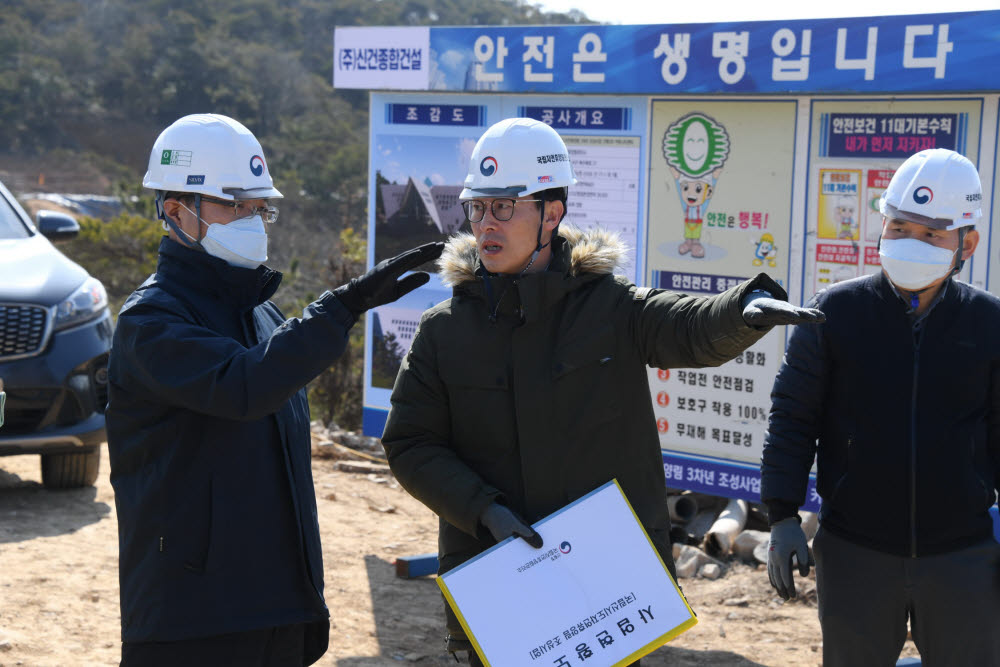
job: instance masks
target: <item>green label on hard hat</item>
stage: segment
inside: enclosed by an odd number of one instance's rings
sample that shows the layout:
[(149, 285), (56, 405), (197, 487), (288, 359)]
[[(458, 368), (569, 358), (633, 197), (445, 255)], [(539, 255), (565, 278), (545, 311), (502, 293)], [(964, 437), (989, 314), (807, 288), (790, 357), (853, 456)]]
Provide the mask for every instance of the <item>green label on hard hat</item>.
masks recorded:
[(189, 151), (167, 149), (162, 151), (161, 158), (161, 165), (184, 166), (190, 166), (193, 153)]

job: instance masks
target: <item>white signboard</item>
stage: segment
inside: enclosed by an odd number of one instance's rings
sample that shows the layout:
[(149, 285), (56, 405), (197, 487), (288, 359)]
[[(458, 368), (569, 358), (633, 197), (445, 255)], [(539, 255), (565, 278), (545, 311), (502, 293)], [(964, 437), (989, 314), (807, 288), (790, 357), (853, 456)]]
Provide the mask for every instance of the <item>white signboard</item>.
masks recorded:
[(437, 579), (438, 583), (486, 665), (540, 665), (603, 667), (630, 664), (695, 625), (696, 618), (635, 515), (615, 480), (533, 525), (545, 541), (542, 549), (534, 549), (521, 539), (510, 538)]
[[(631, 251), (620, 271), (636, 284), (698, 295), (716, 294), (764, 271), (784, 287), (796, 305), (839, 281), (879, 272), (878, 240), (882, 221), (876, 203), (904, 158), (924, 148), (950, 148), (968, 156), (978, 168), (984, 184), (982, 231), (1000, 228), (1000, 207), (995, 206), (1000, 68), (992, 67), (1000, 42), (992, 37), (1000, 23), (1000, 10), (878, 18), (877, 41), (870, 17), (693, 25), (389, 27), (338, 29), (334, 41), (335, 86), (406, 91), (372, 94), (370, 111), (369, 266), (426, 241), (443, 240), (456, 230), (469, 231), (457, 201), (475, 142), (497, 120), (514, 117), (538, 118), (558, 131), (568, 146), (579, 182), (570, 189), (566, 222), (585, 229), (597, 225), (618, 231)], [(782, 361), (788, 328), (779, 327), (736, 359), (718, 368), (648, 371), (667, 486), (759, 501), (760, 461), (773, 381)], [(363, 428), (367, 435), (381, 435), (387, 417), (392, 386), (422, 309), (452, 295), (434, 274), (417, 299), (378, 312), (379, 324), (367, 328)], [(1000, 256), (986, 237), (960, 277), (997, 294), (1000, 284)], [(818, 510), (819, 496), (811, 476), (805, 509)]]
[(334, 32), (334, 59), (333, 86), (337, 88), (424, 90), (428, 88), (430, 67), (429, 28), (378, 27), (338, 28)]

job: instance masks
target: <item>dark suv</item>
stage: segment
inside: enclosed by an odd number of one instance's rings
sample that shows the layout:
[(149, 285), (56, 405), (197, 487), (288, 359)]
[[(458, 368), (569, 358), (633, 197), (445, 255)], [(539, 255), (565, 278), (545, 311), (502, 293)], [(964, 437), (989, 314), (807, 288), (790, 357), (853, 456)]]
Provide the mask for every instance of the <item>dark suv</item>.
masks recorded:
[(104, 414), (107, 401), (107, 363), (113, 328), (103, 285), (56, 249), (50, 241), (71, 238), (80, 232), (78, 223), (66, 214), (43, 211), (36, 216), (37, 228), (9, 191), (0, 183), (0, 378), (7, 396), (4, 422), (0, 429), (0, 455), (40, 454), (43, 484), (48, 488), (66, 488), (90, 485), (96, 480), (100, 458), (100, 445), (106, 440)]

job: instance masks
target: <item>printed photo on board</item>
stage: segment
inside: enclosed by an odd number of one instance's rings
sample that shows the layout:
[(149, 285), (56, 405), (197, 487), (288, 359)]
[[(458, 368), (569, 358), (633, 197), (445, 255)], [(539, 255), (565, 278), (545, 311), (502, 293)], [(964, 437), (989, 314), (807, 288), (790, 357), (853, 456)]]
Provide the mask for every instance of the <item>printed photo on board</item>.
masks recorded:
[[(376, 151), (371, 155), (375, 176), (375, 263), (409, 248), (432, 241), (443, 241), (456, 232), (471, 232), (459, 200), (465, 169), (474, 141), (451, 137), (383, 134), (376, 137)], [(432, 265), (422, 270), (436, 271)]]

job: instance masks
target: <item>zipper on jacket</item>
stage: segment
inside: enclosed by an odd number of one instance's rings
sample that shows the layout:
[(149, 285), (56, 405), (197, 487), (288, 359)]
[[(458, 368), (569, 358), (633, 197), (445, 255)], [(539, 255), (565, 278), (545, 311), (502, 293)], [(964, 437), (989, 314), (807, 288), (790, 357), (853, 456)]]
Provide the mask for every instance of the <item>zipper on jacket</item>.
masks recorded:
[(911, 400), (911, 468), (910, 491), (910, 522), (911, 544), (911, 557), (917, 558), (916, 508), (917, 498), (916, 488), (917, 478), (916, 472), (917, 460), (917, 437), (916, 426), (919, 359), (919, 352), (922, 335), (922, 331), (913, 331), (914, 348), (913, 381)]

